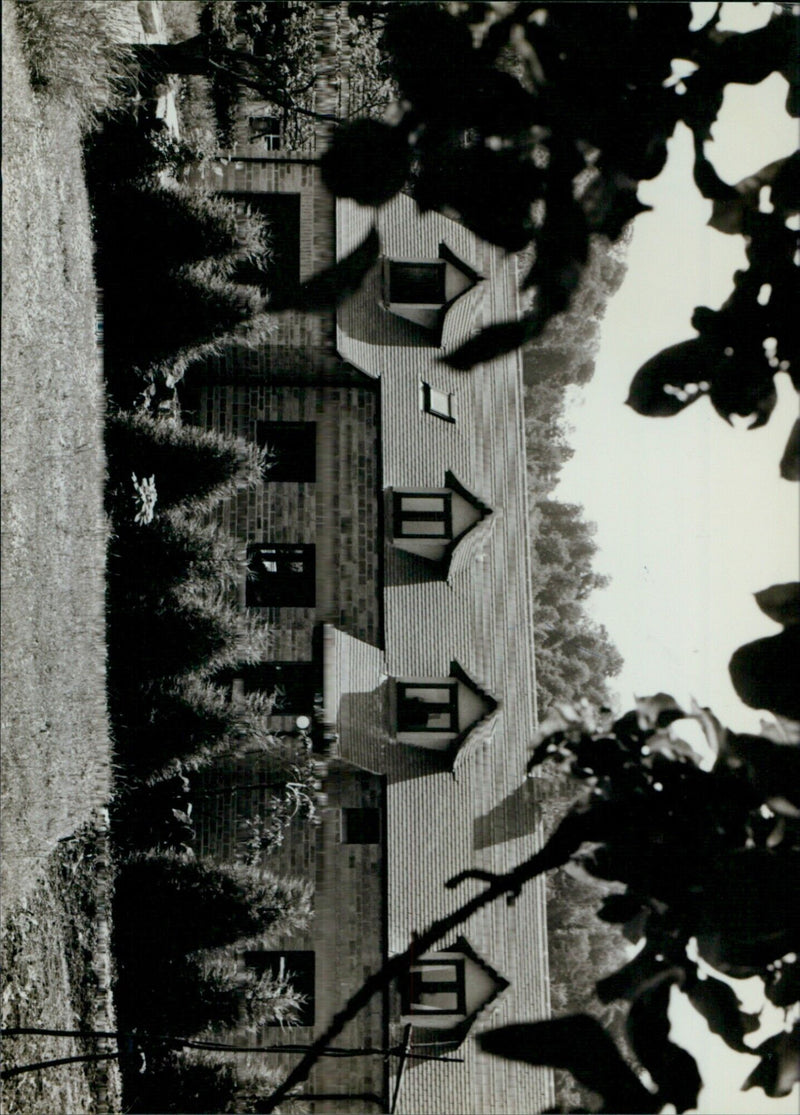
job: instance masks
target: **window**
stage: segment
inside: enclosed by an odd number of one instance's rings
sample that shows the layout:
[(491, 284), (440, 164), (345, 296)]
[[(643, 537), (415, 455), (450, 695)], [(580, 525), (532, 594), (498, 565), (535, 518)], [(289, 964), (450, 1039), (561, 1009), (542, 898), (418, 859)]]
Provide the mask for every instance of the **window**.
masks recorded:
[(313, 545), (271, 544), (257, 544), (248, 546), (248, 575), (246, 585), (246, 605), (260, 607), (313, 607), (315, 602), (315, 550)]
[(407, 263), (391, 261), (389, 272), (389, 302), (394, 303), (440, 306), (446, 302), (445, 285), (445, 261)]
[(452, 536), (452, 501), (450, 493), (435, 494), (395, 492), (394, 497), (394, 532), (396, 537), (413, 538), (427, 538), (449, 540)]
[[(305, 998), (300, 1011), (299, 1026), (314, 1026), (315, 956), (314, 951), (274, 951), (258, 950), (244, 952), (244, 962), (247, 967), (253, 968), (261, 974), (268, 971), (277, 979), (286, 979), (296, 991)], [(280, 1025), (277, 1021), (266, 1024), (271, 1025)]]
[(286, 422), (260, 421), (257, 425), (257, 440), (260, 448), (267, 450), (262, 474), (265, 481), (272, 482), (286, 481), (303, 482), (313, 482), (316, 478), (316, 424), (309, 422)]
[(380, 813), (378, 809), (373, 807), (342, 809), (342, 843), (355, 844), (378, 844), (380, 840)]
[(248, 117), (249, 141), (252, 143), (261, 141), (267, 150), (273, 151), (279, 149), (281, 142), (281, 125), (278, 117), (266, 115)]
[(451, 1014), (466, 1015), (466, 1003), (463, 959), (451, 957), (439, 959), (420, 959), (412, 966), (403, 989), (402, 1014)]
[(401, 732), (458, 732), (457, 682), (445, 682), (429, 683), (425, 682), (405, 683), (399, 682), (397, 686), (397, 730)]
[(455, 422), (452, 405), (452, 395), (433, 387), (429, 383), (422, 382), (422, 408), (425, 412), (449, 422)]

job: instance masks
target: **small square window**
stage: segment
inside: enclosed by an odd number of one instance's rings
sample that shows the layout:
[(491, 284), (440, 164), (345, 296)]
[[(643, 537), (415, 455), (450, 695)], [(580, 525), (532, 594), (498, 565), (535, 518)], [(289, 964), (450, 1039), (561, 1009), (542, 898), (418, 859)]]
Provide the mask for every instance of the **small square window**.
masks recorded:
[(418, 683), (397, 683), (397, 731), (402, 732), (454, 732), (458, 731), (457, 682), (431, 683), (422, 682)]
[(266, 115), (248, 117), (248, 138), (251, 143), (261, 142), (267, 150), (276, 150), (280, 148), (281, 142), (281, 124), (278, 117)]
[(389, 302), (416, 305), (440, 306), (446, 302), (445, 286), (445, 261), (417, 262), (413, 263), (390, 261)]
[(316, 478), (316, 424), (311, 422), (289, 422), (261, 421), (257, 424), (257, 439), (259, 447), (266, 451), (262, 474), (264, 480), (268, 482), (313, 482)]
[(452, 395), (433, 387), (428, 383), (422, 382), (422, 405), (425, 412), (450, 422), (454, 422)]
[[(245, 952), (243, 958), (246, 966), (254, 969), (260, 974), (269, 971), (276, 979), (285, 979), (304, 999), (300, 1012), (298, 1024), (302, 1026), (313, 1026), (315, 1019), (315, 952), (306, 950), (279, 951), (253, 950)], [(280, 1025), (277, 1021), (266, 1025)]]
[(395, 492), (394, 497), (394, 537), (439, 539), (447, 541), (452, 537), (452, 523), (451, 496), (449, 492), (432, 494)]
[(246, 605), (256, 607), (313, 607), (315, 602), (315, 550), (314, 545), (256, 544), (248, 546), (248, 575), (246, 585)]
[(380, 840), (380, 811), (372, 806), (363, 808), (342, 808), (342, 843), (355, 844), (378, 844)]
[(426, 1015), (436, 1014), (461, 1015), (466, 1013), (466, 1007), (464, 962), (462, 958), (420, 959), (411, 968), (402, 989), (402, 1013)]

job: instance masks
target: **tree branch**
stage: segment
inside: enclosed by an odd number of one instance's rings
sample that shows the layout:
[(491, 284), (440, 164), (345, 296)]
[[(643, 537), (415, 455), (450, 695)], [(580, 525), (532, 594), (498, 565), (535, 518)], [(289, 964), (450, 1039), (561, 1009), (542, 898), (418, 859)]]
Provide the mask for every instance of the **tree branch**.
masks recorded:
[(587, 815), (579, 809), (572, 812), (562, 822), (541, 851), (508, 873), (495, 875), (481, 894), (475, 896), (450, 914), (434, 922), (414, 938), (411, 945), (402, 953), (388, 960), (379, 971), (370, 976), (334, 1017), (325, 1032), (311, 1044), (308, 1051), (277, 1089), (255, 1108), (262, 1115), (268, 1115), (301, 1083), (305, 1081), (326, 1048), (362, 1010), (376, 994), (406, 972), (411, 963), (481, 909), (506, 894), (517, 895), (525, 884), (541, 874), (566, 862), (590, 835), (586, 830), (585, 820)]

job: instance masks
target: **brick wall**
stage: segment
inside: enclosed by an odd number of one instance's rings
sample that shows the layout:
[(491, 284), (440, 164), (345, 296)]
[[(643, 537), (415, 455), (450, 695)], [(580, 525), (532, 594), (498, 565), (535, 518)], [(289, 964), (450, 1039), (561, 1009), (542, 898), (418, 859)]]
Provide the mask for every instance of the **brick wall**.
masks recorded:
[[(266, 1027), (254, 1034), (239, 1033), (236, 1039), (249, 1044), (302, 1044), (313, 1040), (366, 977), (381, 966), (384, 956), (385, 882), (385, 844), (343, 844), (342, 809), (372, 807), (383, 811), (384, 795), (381, 778), (334, 762), (324, 785), (329, 799), (318, 828), (297, 820), (288, 828), (282, 847), (262, 861), (278, 875), (292, 875), (315, 880), (315, 916), (309, 933), (269, 941), (274, 950), (313, 950), (315, 954), (315, 1026), (285, 1029)], [(269, 792), (269, 765), (263, 756), (255, 755), (221, 760), (195, 777), (194, 818), (198, 836), (198, 853), (230, 860), (233, 856), (238, 821), (262, 811)], [(383, 1092), (384, 1069), (381, 1057), (361, 1057), (345, 1060), (323, 1059), (312, 1074), (307, 1089), (310, 1093)], [(384, 1001), (378, 996), (347, 1028), (336, 1044), (348, 1048), (383, 1048), (384, 1038)], [(277, 1054), (268, 1058), (270, 1067), (290, 1068), (297, 1055)], [(319, 1102), (314, 1110), (361, 1111), (364, 1106)]]
[(310, 660), (313, 625), (324, 620), (375, 646), (380, 638), (379, 546), (380, 542), (378, 398), (371, 386), (333, 388), (273, 386), (264, 382), (258, 385), (234, 384), (202, 387), (197, 394), (195, 419), (200, 426), (255, 441), (259, 420), (316, 422), (317, 452), (316, 482), (266, 482), (219, 503), (216, 519), (242, 543), (313, 543), (316, 548), (316, 608), (263, 609), (266, 621), (275, 623), (274, 661)]

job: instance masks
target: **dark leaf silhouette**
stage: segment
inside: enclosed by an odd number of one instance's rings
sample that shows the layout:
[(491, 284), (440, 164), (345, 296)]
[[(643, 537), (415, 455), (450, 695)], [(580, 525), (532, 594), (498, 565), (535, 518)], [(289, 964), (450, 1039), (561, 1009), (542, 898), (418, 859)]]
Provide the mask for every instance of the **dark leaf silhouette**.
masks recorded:
[(444, 362), (456, 369), (466, 371), (478, 364), (484, 363), (511, 352), (540, 334), (546, 323), (541, 316), (534, 314), (517, 320), (496, 324), (484, 329), (444, 358)]
[(676, 980), (684, 976), (684, 969), (669, 961), (659, 949), (649, 945), (616, 972), (598, 981), (596, 985), (597, 997), (604, 1003), (609, 1003), (619, 998), (634, 999), (640, 995), (650, 986), (661, 982), (669, 972)]
[(612, 923), (627, 923), (642, 911), (642, 898), (632, 894), (626, 893), (606, 896), (603, 901), (597, 915), (602, 920)]
[(364, 240), (348, 255), (329, 268), (295, 288), (276, 292), (271, 297), (268, 310), (278, 312), (294, 308), (309, 312), (326, 309), (342, 302), (357, 290), (368, 273), (377, 261), (380, 250), (380, 238), (374, 226)]
[(392, 60), (392, 70), (402, 93), (423, 115), (435, 118), (452, 113), (462, 101), (462, 90), (475, 79), (478, 68), (470, 31), (466, 24), (440, 9), (437, 5), (420, 4), (412, 6), (398, 5), (392, 10), (384, 31), (385, 46)]
[(787, 1008), (800, 1001), (800, 963), (796, 960), (792, 962), (785, 960), (778, 961), (770, 974), (770, 978), (766, 985), (766, 996), (776, 1007)]
[(742, 1052), (749, 1051), (744, 1041), (746, 1035), (755, 1031), (759, 1024), (758, 1015), (743, 1012), (736, 994), (729, 985), (712, 977), (702, 979), (695, 979), (688, 983), (685, 991), (694, 1007), (705, 1018), (711, 1032), (718, 1034), (731, 1048)]
[(791, 1032), (783, 1032), (773, 1036), (757, 1047), (756, 1052), (761, 1058), (760, 1063), (748, 1077), (743, 1086), (744, 1091), (756, 1086), (762, 1088), (766, 1095), (775, 1098), (789, 1095), (794, 1085), (800, 1078), (800, 1023), (796, 1023)]
[(794, 481), (800, 480), (800, 419), (797, 419), (793, 426), (780, 462), (780, 474), (783, 479)]
[(639, 413), (651, 417), (669, 417), (675, 415), (697, 400), (708, 389), (718, 361), (718, 351), (701, 336), (668, 347), (645, 363), (634, 376), (626, 403)]
[(800, 687), (797, 683), (797, 665), (800, 660), (800, 626), (791, 626), (774, 636), (763, 638), (744, 645), (735, 651), (729, 663), (729, 671), (735, 690), (746, 705), (757, 709), (765, 709), (793, 720), (800, 720)]
[(755, 600), (761, 610), (771, 619), (784, 626), (788, 626), (800, 623), (800, 582), (790, 582), (771, 586), (755, 594)]
[(400, 126), (394, 127), (378, 121), (363, 119), (340, 126), (335, 133), (331, 144), (320, 159), (320, 169), (324, 183), (335, 196), (350, 198), (363, 205), (379, 206), (385, 203), (401, 189), (408, 178), (410, 167), (410, 152), (405, 131)]
[(672, 985), (671, 976), (665, 975), (658, 984), (643, 991), (632, 1004), (626, 1024), (626, 1030), (636, 1057), (650, 1075), (658, 1089), (660, 1102), (673, 1104), (679, 1113), (695, 1107), (702, 1082), (695, 1060), (687, 1051), (669, 1040), (670, 1024), (667, 1014)]
[(657, 1112), (661, 1106), (660, 1100), (648, 1091), (622, 1058), (614, 1042), (597, 1020), (586, 1015), (574, 1015), (554, 1020), (505, 1026), (480, 1034), (477, 1040), (484, 1051), (507, 1059), (518, 1060), (535, 1065), (546, 1065), (567, 1070), (583, 1085), (602, 1096), (604, 1103), (603, 1110), (621, 1115)]
[(727, 768), (737, 777), (746, 780), (758, 803), (769, 803), (774, 799), (782, 799), (788, 804), (790, 814), (792, 804), (800, 816), (800, 748), (784, 745), (759, 736), (729, 732), (726, 738), (725, 746), (717, 762), (717, 768), (721, 770)]

